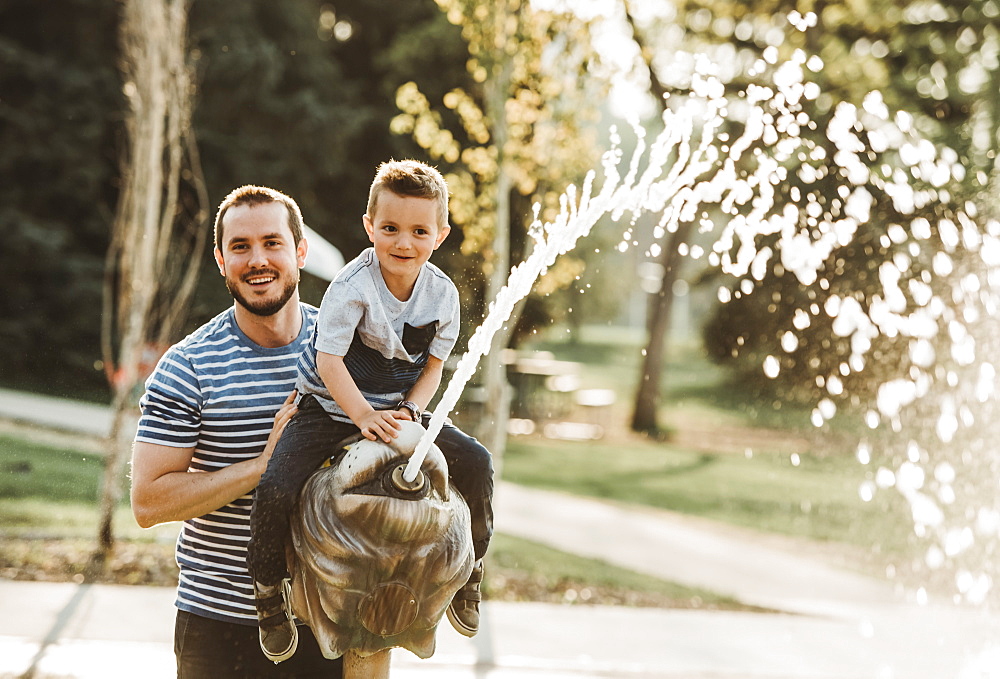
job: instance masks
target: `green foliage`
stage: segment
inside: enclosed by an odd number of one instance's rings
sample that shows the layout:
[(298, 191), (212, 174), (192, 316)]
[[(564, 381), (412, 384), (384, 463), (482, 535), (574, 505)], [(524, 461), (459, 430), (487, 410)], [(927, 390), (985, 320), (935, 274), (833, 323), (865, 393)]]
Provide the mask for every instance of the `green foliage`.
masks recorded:
[[(396, 111), (392, 100), (397, 86), (420, 73), (435, 72), (443, 83), (465, 71), (452, 55), (461, 48), (460, 37), (431, 2), (407, 3), (387, 13), (380, 5), (353, 0), (332, 5), (320, 1), (248, 2), (236, 4), (207, 0), (192, 5), (190, 41), (199, 75), (195, 120), (210, 196), (216, 202), (237, 185), (255, 182), (280, 188), (298, 200), (306, 222), (350, 258), (369, 245), (360, 221), (376, 166), (391, 157), (414, 157), (417, 146), (388, 132), (389, 122)], [(228, 301), (209, 261), (197, 311), (200, 320), (212, 316)], [(303, 298), (318, 304), (326, 283), (307, 276), (303, 283)], [(449, 271), (451, 258), (438, 255), (434, 261)]]
[[(392, 120), (392, 131), (410, 137), (432, 157), (446, 165), (451, 197), (451, 219), (461, 230), (461, 254), (475, 263), (473, 276), (458, 278), (459, 287), (472, 290), (485, 309), (486, 279), (505, 272), (506, 262), (515, 263), (523, 259), (529, 246), (527, 231), (532, 219), (532, 206), (538, 202), (542, 221), (553, 221), (559, 209), (558, 197), (568, 184), (578, 183), (596, 159), (595, 133), (596, 102), (607, 85), (585, 75), (595, 58), (587, 22), (570, 12), (547, 11), (517, 0), (509, 0), (493, 5), (462, 0), (436, 0), (450, 22), (459, 27), (466, 46), (467, 77), (441, 97), (429, 96), (426, 75), (400, 86), (395, 97), (401, 113)], [(548, 271), (518, 322), (513, 343), (558, 313), (559, 303), (544, 297), (571, 284), (582, 268), (580, 260), (565, 256)]]
[(62, 2), (58, 10), (48, 4), (21, 0), (0, 5), (0, 228), (6, 240), (0, 251), (0, 284), (5, 292), (0, 301), (0, 341), (5, 349), (4, 381), (9, 384), (42, 378), (41, 390), (71, 392), (99, 390), (105, 378), (93, 365), (100, 354), (98, 316), (105, 251), (116, 198), (116, 164), (119, 151), (118, 111), (124, 106), (115, 61), (116, 3), (81, 0)]
[[(915, 290), (943, 291), (955, 282), (931, 263), (940, 250), (951, 252), (945, 229), (991, 211), (990, 191), (983, 190), (996, 158), (998, 64), (995, 55), (1000, 42), (996, 21), (1000, 8), (995, 1), (917, 3), (906, 0), (847, 0), (823, 3), (784, 1), (758, 3), (687, 0), (673, 19), (685, 28), (687, 40), (681, 49), (704, 50), (724, 60), (723, 76), (733, 93), (770, 72), (761, 57), (780, 64), (799, 49), (822, 58), (822, 67), (812, 67), (808, 78), (820, 86), (820, 95), (801, 99), (810, 123), (795, 132), (804, 142), (798, 155), (785, 161), (786, 176), (775, 184), (777, 210), (792, 204), (804, 209), (796, 215), (795, 232), (816, 240), (829, 233), (832, 225), (851, 221), (845, 204), (857, 188), (873, 196), (871, 215), (848, 243), (836, 243), (825, 260), (818, 281), (803, 292), (803, 284), (781, 260), (777, 237), (757, 237), (753, 249), (766, 255), (760, 271), (711, 282), (731, 288), (733, 298), (717, 307), (703, 334), (711, 355), (748, 377), (760, 376), (764, 357), (774, 357), (781, 368), (773, 384), (781, 392), (811, 399), (850, 393), (855, 404), (868, 398), (885, 375), (905, 372), (907, 347), (891, 330), (875, 333), (869, 350), (832, 330), (832, 310), (843, 300), (855, 301), (866, 314), (887, 296), (879, 271), (887, 263), (903, 272), (899, 286), (910, 310), (919, 307)], [(933, 142), (936, 163), (950, 168), (942, 179), (924, 171), (925, 166), (869, 130), (878, 101), (867, 96), (877, 89), (891, 114), (905, 112), (898, 129)], [(855, 109), (859, 121), (835, 134), (830, 126), (838, 112)], [(786, 19), (795, 11), (800, 17), (816, 11), (815, 25), (800, 32)], [(912, 207), (896, 200), (901, 183), (908, 183), (921, 196)], [(779, 135), (755, 147), (754, 152), (772, 153)], [(927, 223), (930, 237), (914, 237), (914, 223)], [(700, 215), (719, 224), (734, 215)], [(685, 92), (684, 79), (672, 79), (677, 93)], [(731, 137), (741, 132), (740, 123), (730, 122)], [(755, 164), (748, 159), (740, 170), (752, 173)], [(768, 110), (776, 121), (784, 112)], [(845, 154), (845, 142), (856, 148)], [(950, 170), (956, 161), (965, 169)]]
[[(436, 74), (427, 90), (441, 94), (464, 77), (464, 48), (459, 33), (430, 1), (403, 3), (387, 13), (382, 5), (354, 0), (331, 4), (317, 0), (253, 0), (237, 3), (203, 0), (193, 3), (189, 19), (189, 47), (195, 74), (194, 126), (212, 209), (234, 187), (247, 183), (271, 184), (298, 199), (307, 222), (351, 258), (368, 244), (360, 221), (376, 165), (391, 157), (422, 156), (411, 140), (388, 133), (397, 87), (421, 74)], [(16, 0), (0, 4), (0, 224), (8, 242), (0, 250), (0, 280), (6, 293), (0, 305), (0, 338), (8, 352), (1, 383), (58, 394), (108, 399), (100, 362), (99, 331), (104, 260), (117, 199), (118, 165), (124, 144), (122, 83), (118, 67), (118, 4), (100, 0), (67, 0), (57, 4)], [(207, 253), (186, 329), (191, 329), (232, 303)], [(435, 261), (447, 270), (462, 273), (465, 264), (448, 244)], [(306, 275), (302, 296), (317, 304), (326, 283)]]

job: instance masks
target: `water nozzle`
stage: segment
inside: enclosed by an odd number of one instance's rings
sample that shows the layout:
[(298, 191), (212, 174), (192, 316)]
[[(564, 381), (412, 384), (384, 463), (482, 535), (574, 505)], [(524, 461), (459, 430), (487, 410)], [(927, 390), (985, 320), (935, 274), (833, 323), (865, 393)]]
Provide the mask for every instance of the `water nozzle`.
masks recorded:
[(398, 490), (411, 493), (421, 491), (425, 484), (425, 478), (422, 472), (418, 468), (415, 478), (411, 481), (406, 480), (404, 474), (406, 468), (406, 464), (401, 464), (394, 469), (391, 476), (392, 483)]

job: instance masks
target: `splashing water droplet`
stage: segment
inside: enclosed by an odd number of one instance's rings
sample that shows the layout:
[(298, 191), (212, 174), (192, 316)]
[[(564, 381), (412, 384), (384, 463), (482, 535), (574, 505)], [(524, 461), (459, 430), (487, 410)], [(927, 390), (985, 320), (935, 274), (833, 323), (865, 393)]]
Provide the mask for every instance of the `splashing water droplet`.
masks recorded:
[(773, 356), (768, 355), (763, 362), (763, 371), (766, 376), (773, 379), (777, 377), (780, 371), (780, 362)]

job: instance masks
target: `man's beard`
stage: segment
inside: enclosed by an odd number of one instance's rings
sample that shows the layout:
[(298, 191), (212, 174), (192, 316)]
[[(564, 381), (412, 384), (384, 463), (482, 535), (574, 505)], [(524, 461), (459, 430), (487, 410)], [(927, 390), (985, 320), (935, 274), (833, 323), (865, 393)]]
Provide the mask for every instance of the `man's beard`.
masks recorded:
[[(278, 297), (273, 299), (251, 302), (240, 292), (238, 287), (229, 276), (225, 276), (225, 282), (226, 286), (235, 301), (254, 314), (263, 317), (272, 316), (282, 309), (295, 293), (298, 283), (298, 276), (288, 282)], [(255, 272), (253, 276), (258, 276), (262, 273), (273, 273), (271, 272)]]

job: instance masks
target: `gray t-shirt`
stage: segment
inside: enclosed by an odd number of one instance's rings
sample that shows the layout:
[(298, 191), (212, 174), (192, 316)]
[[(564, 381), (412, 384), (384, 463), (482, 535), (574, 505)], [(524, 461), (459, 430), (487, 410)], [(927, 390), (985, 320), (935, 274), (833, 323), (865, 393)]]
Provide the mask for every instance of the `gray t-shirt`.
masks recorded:
[(312, 394), (334, 419), (349, 422), (349, 418), (333, 399), (323, 382), (316, 367), (317, 351), (344, 357), (345, 365), (365, 399), (377, 410), (394, 408), (413, 386), (431, 355), (441, 360), (447, 359), (457, 339), (459, 328), (459, 301), (456, 286), (439, 268), (427, 261), (422, 268), (409, 300), (401, 302), (387, 289), (373, 248), (368, 248), (343, 268), (329, 285), (323, 298), (313, 337), (299, 358), (297, 386), (300, 396)]

